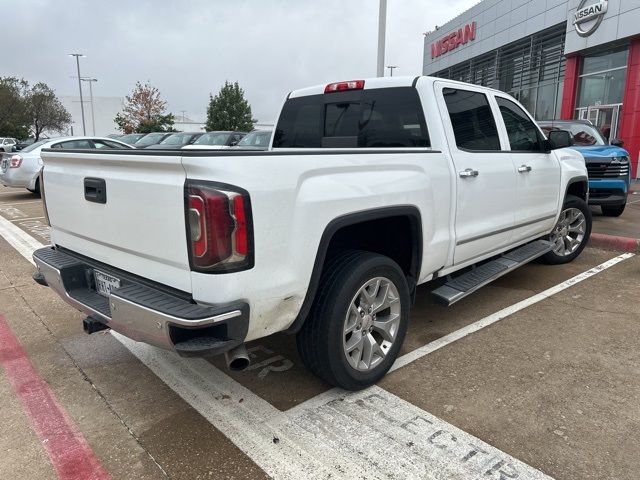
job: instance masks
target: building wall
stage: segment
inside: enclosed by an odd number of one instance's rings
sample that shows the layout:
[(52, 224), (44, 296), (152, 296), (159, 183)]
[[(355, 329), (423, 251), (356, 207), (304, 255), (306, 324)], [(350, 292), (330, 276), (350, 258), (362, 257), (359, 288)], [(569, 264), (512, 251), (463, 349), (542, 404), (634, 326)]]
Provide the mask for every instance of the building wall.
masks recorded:
[[(438, 29), (425, 36), (424, 43), (424, 51), (423, 74), (428, 75), (459, 63), (470, 58), (486, 53), (537, 32), (565, 22), (567, 18), (569, 0), (484, 0)], [(431, 59), (431, 44), (452, 32), (474, 21), (476, 22), (476, 39), (436, 58)]]
[[(577, 34), (573, 24), (573, 20), (576, 9), (581, 0), (569, 0), (567, 5), (568, 9), (567, 17), (569, 20), (567, 23), (567, 32), (565, 54), (570, 55), (589, 48), (627, 38), (635, 35), (640, 34), (640, 0), (609, 0), (607, 10), (600, 25), (592, 34), (587, 37), (582, 37)], [(591, 3), (589, 0), (586, 5)], [(585, 27), (589, 27), (588, 23)]]
[[(114, 121), (115, 116), (121, 111), (124, 105), (124, 97), (99, 97), (93, 96), (93, 109), (95, 121), (95, 135), (102, 136), (118, 132), (117, 126)], [(71, 115), (73, 120), (72, 126), (74, 135), (83, 135), (82, 119), (79, 96), (60, 96), (59, 99)], [(83, 97), (86, 133), (88, 135), (94, 135), (92, 116), (92, 106), (87, 92), (83, 89)], [(71, 135), (71, 128), (65, 133)]]

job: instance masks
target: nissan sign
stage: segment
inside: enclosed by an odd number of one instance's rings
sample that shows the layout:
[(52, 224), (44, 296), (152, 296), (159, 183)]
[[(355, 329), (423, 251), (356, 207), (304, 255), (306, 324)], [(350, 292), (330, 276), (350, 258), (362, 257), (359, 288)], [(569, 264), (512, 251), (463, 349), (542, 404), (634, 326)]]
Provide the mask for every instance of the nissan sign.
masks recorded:
[(588, 0), (581, 0), (575, 13), (573, 24), (578, 35), (582, 37), (586, 37), (590, 35), (599, 27), (608, 8), (608, 0), (601, 0), (595, 4), (592, 0), (590, 4), (586, 5)]
[(459, 29), (456, 31), (452, 32), (439, 40), (431, 44), (431, 58), (433, 59), (457, 48), (461, 45), (465, 44), (476, 39), (476, 22), (472, 22)]

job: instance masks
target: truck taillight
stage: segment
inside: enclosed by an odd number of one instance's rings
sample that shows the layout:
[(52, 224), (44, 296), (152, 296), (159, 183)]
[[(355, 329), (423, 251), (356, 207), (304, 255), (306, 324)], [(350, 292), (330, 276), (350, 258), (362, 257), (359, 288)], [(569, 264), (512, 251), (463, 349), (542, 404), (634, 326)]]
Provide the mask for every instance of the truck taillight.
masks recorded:
[(186, 186), (186, 197), (185, 201), (191, 266), (193, 270), (202, 272), (221, 273), (247, 269), (253, 267), (253, 247), (250, 202), (248, 193), (232, 187), (206, 182), (189, 182)]
[(23, 159), (22, 158), (20, 155), (13, 155), (10, 159), (10, 168), (19, 168), (21, 165)]
[(345, 91), (352, 90), (360, 90), (364, 89), (365, 80), (353, 80), (351, 81), (346, 81), (333, 83), (326, 85), (324, 93), (328, 93)]

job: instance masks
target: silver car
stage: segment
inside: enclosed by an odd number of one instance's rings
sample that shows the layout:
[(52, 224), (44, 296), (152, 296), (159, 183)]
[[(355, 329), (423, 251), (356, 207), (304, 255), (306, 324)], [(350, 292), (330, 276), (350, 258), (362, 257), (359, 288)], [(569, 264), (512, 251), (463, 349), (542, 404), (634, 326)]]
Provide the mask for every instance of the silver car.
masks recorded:
[(34, 193), (40, 194), (39, 175), (42, 165), (40, 153), (43, 148), (78, 149), (134, 149), (130, 145), (111, 138), (99, 137), (62, 137), (54, 139), (47, 139), (36, 142), (17, 153), (11, 154), (3, 153), (0, 165), (0, 183), (9, 187), (25, 188)]
[(17, 142), (15, 138), (0, 138), (0, 151), (3, 151), (7, 153), (12, 152), (13, 147), (17, 144)]

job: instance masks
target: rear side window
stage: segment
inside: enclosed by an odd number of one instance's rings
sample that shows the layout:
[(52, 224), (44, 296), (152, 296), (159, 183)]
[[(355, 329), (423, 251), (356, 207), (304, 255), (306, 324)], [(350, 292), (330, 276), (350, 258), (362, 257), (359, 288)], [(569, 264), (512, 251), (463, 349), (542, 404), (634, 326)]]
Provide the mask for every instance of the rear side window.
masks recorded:
[(83, 140), (75, 140), (63, 142), (56, 144), (52, 145), (52, 148), (71, 149), (91, 149), (92, 145), (90, 144), (89, 140)]
[(511, 101), (500, 97), (496, 97), (497, 102), (507, 131), (511, 150), (514, 151), (537, 152), (541, 151), (541, 137), (538, 130), (533, 122), (523, 110), (518, 105)]
[(415, 88), (409, 87), (391, 88), (341, 92), (295, 98), (286, 102), (277, 125), (273, 144), (273, 148), (371, 148), (426, 147), (431, 146), (419, 96)]
[(496, 124), (486, 96), (481, 93), (457, 89), (445, 88), (443, 92), (458, 148), (473, 151), (499, 151), (501, 148)]

